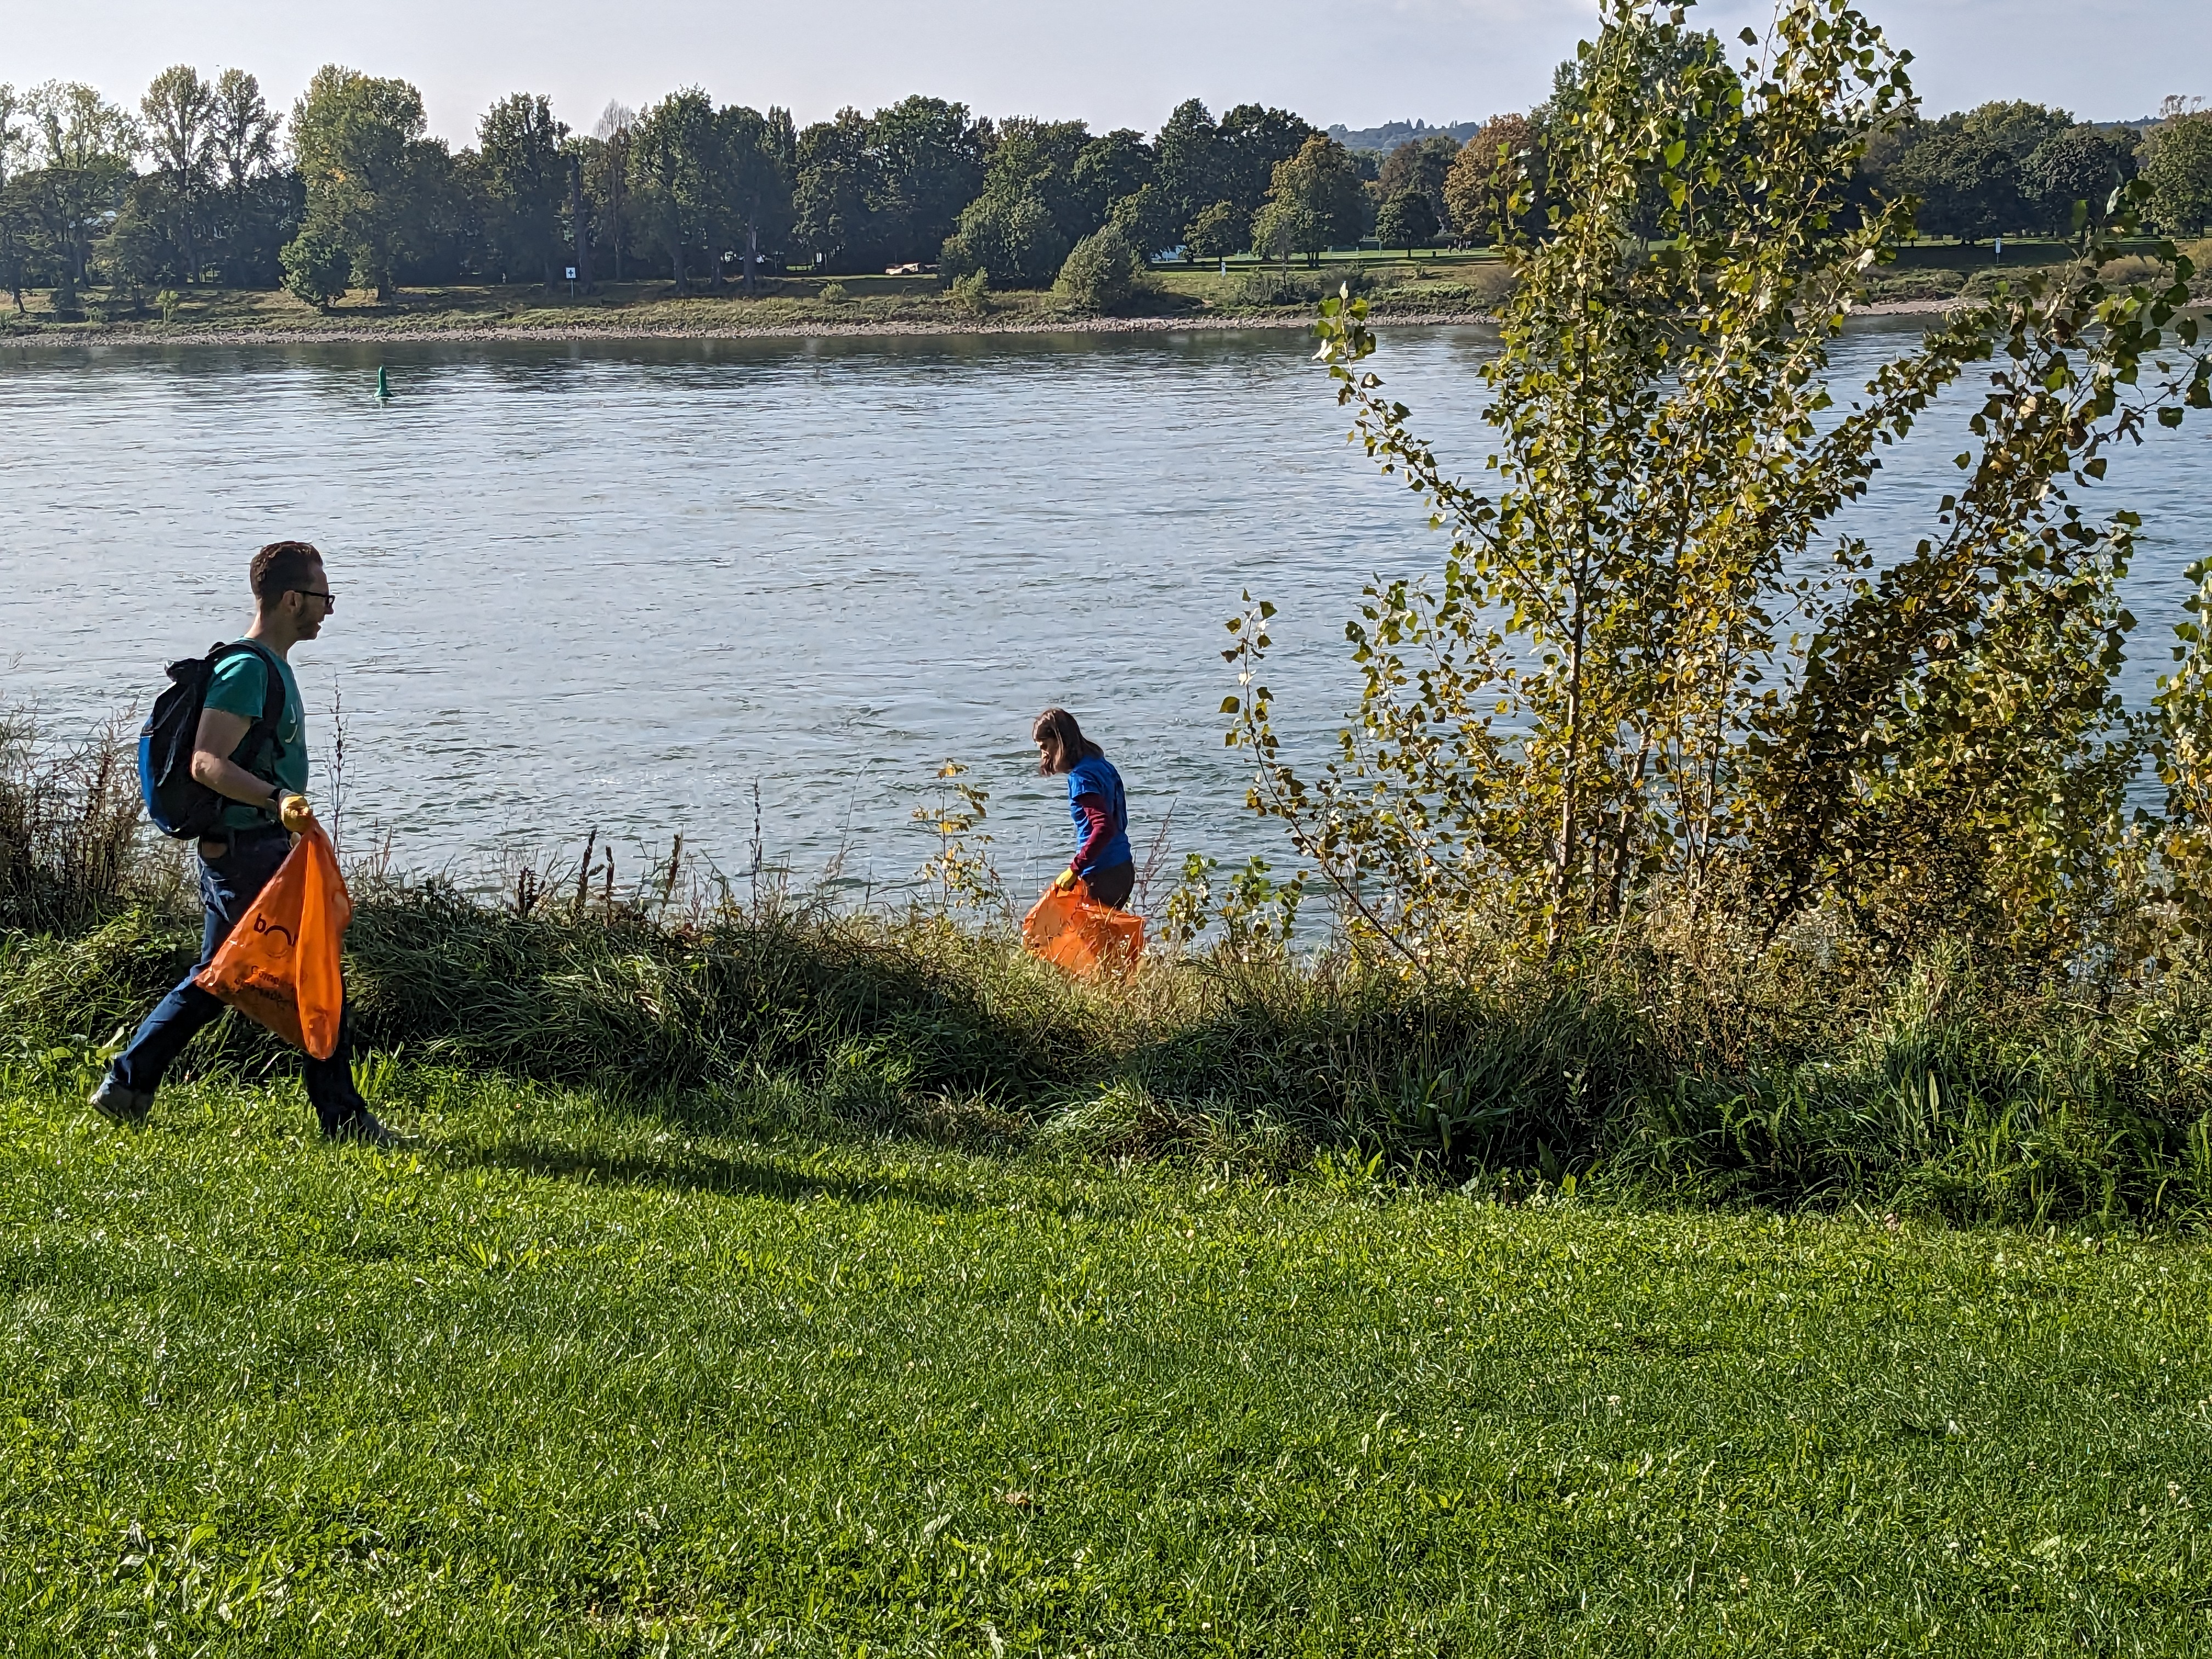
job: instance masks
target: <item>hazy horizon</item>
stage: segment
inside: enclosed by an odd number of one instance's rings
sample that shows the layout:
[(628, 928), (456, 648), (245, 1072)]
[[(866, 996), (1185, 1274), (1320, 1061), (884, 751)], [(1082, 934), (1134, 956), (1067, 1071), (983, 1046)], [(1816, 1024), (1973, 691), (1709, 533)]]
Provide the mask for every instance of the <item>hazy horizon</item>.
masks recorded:
[[(1223, 0), (1198, 9), (1132, 0), (1108, 23), (1066, 5), (960, 0), (929, 12), (875, 0), (820, 0), (804, 31), (756, 1), (645, 0), (617, 20), (580, 0), (433, 8), (423, 0), (394, 0), (374, 14), (309, 15), (259, 0), (216, 0), (188, 9), (143, 0), (117, 0), (93, 18), (52, 7), (23, 9), (0, 47), (0, 82), (83, 81), (131, 106), (155, 72), (174, 62), (253, 70), (273, 103), (289, 106), (318, 65), (332, 62), (412, 82), (424, 92), (433, 131), (457, 144), (472, 142), (477, 117), (496, 99), (518, 89), (550, 94), (560, 118), (586, 131), (610, 100), (639, 107), (677, 87), (702, 83), (719, 102), (787, 106), (802, 126), (848, 105), (871, 111), (916, 91), (954, 100), (982, 114), (1084, 118), (1098, 131), (1125, 125), (1152, 132), (1177, 102), (1196, 95), (1215, 110), (1248, 100), (1290, 107), (1316, 125), (1361, 130), (1417, 118), (1436, 126), (1527, 107), (1544, 96), (1553, 67), (1594, 30), (1597, 10), (1588, 0), (1382, 0), (1347, 30), (1340, 9), (1307, 0)], [(1873, 0), (1865, 9), (1914, 59), (1913, 79), (1931, 113), (2009, 96), (2060, 105), (2087, 120), (2128, 119), (2153, 112), (2164, 95), (2209, 88), (2168, 82), (2173, 54), (2145, 48), (2186, 21), (2176, 0), (2113, 0), (2091, 28), (2057, 0)], [(1730, 3), (1695, 8), (1692, 20), (1727, 37), (1769, 16), (1768, 7)]]

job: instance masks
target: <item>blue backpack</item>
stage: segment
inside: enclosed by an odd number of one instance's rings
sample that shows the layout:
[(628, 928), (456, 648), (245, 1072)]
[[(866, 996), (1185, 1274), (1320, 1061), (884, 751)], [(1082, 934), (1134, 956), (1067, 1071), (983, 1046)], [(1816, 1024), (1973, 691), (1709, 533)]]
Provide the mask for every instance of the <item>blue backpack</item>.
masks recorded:
[(228, 800), (192, 777), (191, 765), (207, 689), (219, 663), (239, 652), (250, 652), (262, 658), (267, 684), (264, 711), (229, 758), (249, 769), (265, 745), (278, 757), (285, 751), (278, 733), (284, 710), (287, 687), (276, 662), (265, 647), (248, 640), (216, 645), (205, 657), (172, 663), (167, 671), (172, 684), (158, 697), (138, 737), (138, 768), (147, 817), (162, 835), (177, 839), (198, 839), (217, 832)]

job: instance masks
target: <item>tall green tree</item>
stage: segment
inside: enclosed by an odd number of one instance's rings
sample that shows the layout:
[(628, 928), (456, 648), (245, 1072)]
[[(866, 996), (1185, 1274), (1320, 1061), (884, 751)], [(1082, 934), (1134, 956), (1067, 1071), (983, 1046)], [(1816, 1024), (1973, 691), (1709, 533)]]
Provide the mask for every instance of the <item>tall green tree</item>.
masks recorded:
[(2150, 212), (2161, 226), (2176, 234), (2203, 233), (2212, 222), (2212, 111), (2196, 111), (2172, 115), (2151, 130), (2142, 144), (2141, 176), (2148, 187)]
[(611, 100), (595, 125), (591, 138), (581, 143), (584, 191), (591, 204), (592, 235), (595, 245), (611, 254), (614, 281), (625, 280), (627, 261), (634, 249), (636, 237), (635, 210), (629, 186), (630, 160), (638, 117), (633, 109)]
[(872, 161), (867, 184), (868, 208), (875, 222), (875, 242), (886, 263), (924, 263), (933, 260), (967, 205), (982, 190), (988, 125), (972, 118), (965, 105), (915, 94), (878, 112), (867, 122), (867, 148)]
[(1383, 247), (1399, 247), (1409, 251), (1427, 245), (1439, 234), (1439, 222), (1425, 192), (1409, 185), (1387, 198), (1378, 213), (1375, 234)]
[(30, 145), (23, 100), (11, 84), (0, 82), (0, 283), (5, 283), (18, 316), (27, 313), (23, 295), (26, 266), (36, 221), (27, 195), (17, 183)]
[(1263, 253), (1299, 252), (1315, 264), (1321, 251), (1331, 246), (1356, 241), (1365, 233), (1368, 198), (1352, 160), (1340, 143), (1317, 132), (1306, 139), (1295, 157), (1275, 165), (1267, 203), (1255, 220), (1255, 244)]
[(726, 222), (728, 204), (722, 191), (726, 171), (722, 127), (705, 91), (694, 87), (670, 95), (643, 111), (635, 137), (631, 159), (631, 179), (640, 225), (669, 262), (672, 283), (679, 292), (688, 292), (691, 270), (704, 263), (714, 275), (714, 237)]
[(450, 180), (451, 158), (442, 144), (425, 137), (426, 118), (420, 92), (404, 80), (373, 77), (342, 66), (329, 64), (318, 70), (291, 112), (290, 136), (306, 191), (306, 214), (319, 245), (346, 248), (356, 278), (374, 289), (380, 302), (393, 297), (402, 264), (433, 246)]
[(1034, 195), (1044, 207), (1061, 242), (1069, 246), (1099, 226), (1104, 215), (1078, 180), (1078, 167), (1094, 140), (1082, 121), (1046, 121), (1026, 118), (1012, 118), (996, 123), (996, 140), (985, 168), (981, 194), (1011, 200), (1024, 194)]
[(2087, 223), (2100, 226), (2106, 222), (2114, 192), (2136, 174), (2132, 132), (2109, 132), (2084, 123), (2044, 139), (2021, 166), (2022, 191), (2040, 215), (2043, 228), (2063, 234), (2070, 232), (2076, 204), (2082, 206)]
[(88, 279), (91, 244), (108, 216), (119, 210), (133, 174), (132, 162), (141, 143), (138, 128), (130, 114), (83, 83), (50, 82), (32, 88), (24, 100), (34, 154), (27, 198), (47, 249), (72, 290)]
[(1226, 200), (1248, 214), (1258, 210), (1272, 188), (1275, 167), (1297, 157), (1317, 130), (1291, 111), (1254, 104), (1236, 105), (1223, 114), (1216, 130), (1218, 167), (1217, 199)]
[(165, 70), (154, 79), (140, 104), (145, 146), (175, 208), (174, 235), (180, 259), (179, 278), (187, 283), (197, 283), (201, 276), (200, 232), (203, 213), (213, 190), (216, 161), (217, 101), (216, 89), (190, 65), (178, 64)]
[(1181, 240), (1199, 215), (1217, 202), (1227, 198), (1227, 167), (1219, 128), (1203, 102), (1194, 98), (1176, 106), (1153, 140), (1155, 163), (1152, 185), (1157, 198), (1150, 205), (1158, 225), (1157, 246), (1164, 247), (1170, 241)]
[(515, 93), (495, 104), (478, 122), (477, 176), (485, 195), (483, 217), (487, 240), (503, 281), (516, 270), (531, 270), (550, 290), (561, 266), (564, 247), (568, 167), (562, 148), (570, 129), (555, 118), (547, 96)]
[(1446, 135), (1434, 135), (1401, 144), (1385, 158), (1377, 173), (1376, 194), (1385, 204), (1405, 190), (1415, 190), (1427, 199), (1431, 213), (1442, 230), (1455, 228), (1446, 185), (1464, 147)]
[(721, 185), (732, 224), (742, 232), (743, 279), (747, 294), (757, 292), (757, 270), (764, 249), (781, 251), (793, 223), (793, 166), (797, 143), (791, 118), (786, 110), (772, 107), (765, 115), (743, 106), (721, 110), (723, 174)]
[(217, 201), (217, 226), (222, 246), (219, 264), (225, 281), (236, 285), (275, 281), (278, 252), (303, 209), (303, 190), (296, 175), (280, 167), (277, 152), (282, 118), (269, 106), (255, 76), (235, 68), (223, 70), (214, 82), (210, 115), (210, 166)]
[(1923, 234), (1954, 236), (1969, 243), (2020, 227), (2031, 215), (2021, 189), (2021, 170), (2008, 149), (1992, 139), (1958, 129), (1941, 128), (1920, 138), (1888, 172), (1887, 181), (1894, 190), (1919, 198), (1917, 228)]
[[(1368, 453), (1415, 490), (1450, 542), (1430, 581), (1377, 579), (1347, 631), (1364, 682), (1358, 718), (1321, 772), (1292, 768), (1268, 714), (1267, 607), (1234, 620), (1236, 740), (1255, 754), (1254, 805), (1279, 817), (1342, 900), (1352, 936), (1423, 975), (1481, 942), (1516, 933), (1557, 961), (1587, 929), (1640, 913), (1763, 936), (1816, 915), (1899, 957), (1945, 937), (2043, 972), (2091, 958), (2129, 866), (2126, 793), (2145, 756), (2115, 689), (2130, 618), (2118, 601), (2135, 517), (2083, 513), (2111, 451), (2212, 404), (2212, 366), (2172, 285), (2108, 290), (2097, 274), (2115, 243), (2090, 238), (2063, 269), (1954, 313), (1838, 410), (1828, 359), (1867, 270), (1892, 256), (1910, 225), (1901, 203), (1857, 219), (1837, 212), (1867, 139), (1910, 114), (1905, 66), (1849, 0), (1783, 8), (1740, 75), (1723, 60), (1652, 97), (1644, 52), (1664, 13), (1638, 0), (1609, 0), (1582, 104), (1553, 133), (1548, 158), (1559, 217), (1525, 258), (1485, 375), (1489, 465), (1468, 482), (1449, 476), (1365, 361), (1376, 348), (1359, 301), (1326, 304), (1322, 350)], [(1844, 518), (1895, 441), (1965, 376), (1981, 392), (1957, 480), (1920, 536), (1877, 544)], [(1644, 258), (1626, 246), (1651, 167), (1662, 175), (1663, 240)], [(2175, 279), (2191, 273), (2170, 244), (2159, 251)]]
[(872, 204), (878, 199), (877, 159), (870, 145), (870, 122), (856, 109), (848, 107), (830, 121), (811, 125), (799, 134), (797, 175), (794, 188), (795, 240), (821, 268), (836, 274), (881, 265), (884, 249)]

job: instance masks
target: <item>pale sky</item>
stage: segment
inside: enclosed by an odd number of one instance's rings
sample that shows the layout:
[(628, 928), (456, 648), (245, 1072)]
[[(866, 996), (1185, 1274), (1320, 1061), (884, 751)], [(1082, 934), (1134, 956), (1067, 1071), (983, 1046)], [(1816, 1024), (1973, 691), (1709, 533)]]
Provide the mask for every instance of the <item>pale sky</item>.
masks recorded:
[[(1039, 114), (1152, 131), (1182, 98), (1200, 96), (1215, 112), (1244, 100), (1287, 106), (1316, 124), (1365, 127), (1416, 116), (1436, 125), (1524, 108), (1544, 95), (1552, 67), (1595, 28), (1593, 0), (1140, 0), (1077, 6), (1057, 0), (380, 0), (374, 5), (327, 9), (274, 0), (106, 0), (83, 6), (12, 0), (0, 37), (0, 82), (80, 79), (132, 106), (154, 73), (174, 62), (253, 70), (272, 102), (288, 106), (316, 67), (329, 61), (412, 81), (424, 93), (434, 131), (459, 143), (471, 140), (478, 113), (513, 90), (550, 93), (560, 118), (585, 131), (611, 98), (639, 107), (675, 87), (700, 82), (720, 101), (787, 106), (802, 125), (848, 104), (870, 110), (918, 90), (966, 103), (979, 114)], [(1914, 52), (1916, 85), (1933, 113), (2006, 96), (2058, 104), (2086, 119), (2121, 119), (2153, 112), (2163, 94), (2212, 94), (2201, 0), (1864, 0), (1894, 44)], [(1717, 0), (1690, 16), (1728, 38), (1768, 7)]]

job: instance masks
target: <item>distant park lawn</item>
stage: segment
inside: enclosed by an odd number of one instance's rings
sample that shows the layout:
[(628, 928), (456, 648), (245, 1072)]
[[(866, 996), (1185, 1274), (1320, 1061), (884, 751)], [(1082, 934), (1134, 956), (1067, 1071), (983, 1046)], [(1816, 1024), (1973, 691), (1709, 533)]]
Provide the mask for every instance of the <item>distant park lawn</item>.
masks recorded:
[(1377, 1189), (1348, 1158), (1274, 1186), (1206, 1164), (1123, 1165), (772, 1127), (808, 1119), (804, 1099), (769, 1091), (635, 1104), (375, 1061), (379, 1105), (422, 1137), (405, 1157), (321, 1148), (295, 1088), (206, 1083), (166, 1094), (150, 1130), (125, 1135), (91, 1121), (63, 1081), (19, 1059), (0, 1075), (0, 1653), (80, 1654), (2177, 1654), (2212, 1649), (2212, 1266), (2194, 1242), (1935, 1229), (1883, 1219), (1504, 1206), (1449, 1189)]

